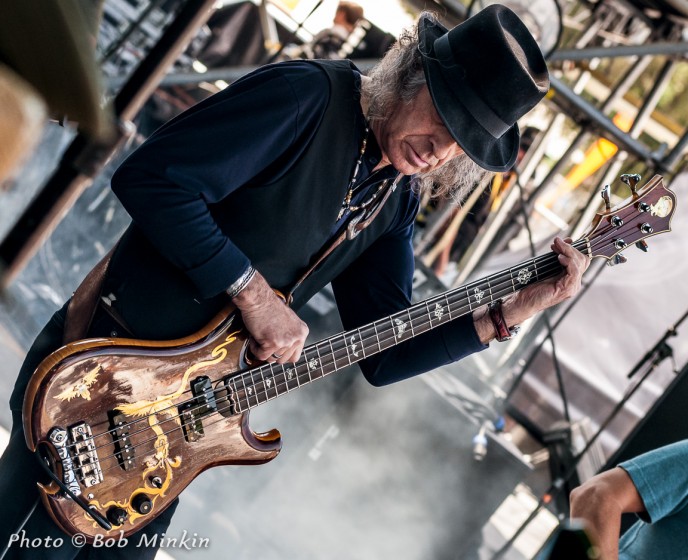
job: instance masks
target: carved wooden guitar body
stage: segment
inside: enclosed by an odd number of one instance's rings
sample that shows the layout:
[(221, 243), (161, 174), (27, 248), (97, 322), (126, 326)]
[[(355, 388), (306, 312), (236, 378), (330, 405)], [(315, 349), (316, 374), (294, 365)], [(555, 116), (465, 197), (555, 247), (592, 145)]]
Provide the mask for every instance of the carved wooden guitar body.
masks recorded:
[[(260, 464), (271, 460), (280, 452), (281, 440), (276, 430), (256, 435), (247, 424), (250, 409), (478, 308), (530, 285), (562, 273), (556, 254), (552, 253), (523, 262), (512, 268), (433, 297), (414, 306), (354, 330), (341, 333), (306, 347), (298, 362), (291, 364), (246, 364), (247, 336), (239, 317), (229, 306), (201, 331), (185, 339), (157, 342), (115, 338), (89, 339), (67, 345), (46, 358), (33, 375), (24, 401), (24, 427), (29, 448), (45, 456), (61, 485), (54, 482), (39, 486), (43, 502), (55, 521), (67, 534), (82, 533), (91, 541), (96, 535), (131, 534), (147, 524), (169, 505), (198, 474), (211, 467), (230, 464)], [(661, 177), (654, 177), (640, 192), (635, 190), (632, 198), (619, 208), (598, 214), (589, 233), (573, 245), (591, 258), (596, 256), (615, 261), (623, 248), (669, 229), (676, 196), (663, 186)], [(66, 494), (65, 487), (101, 519), (100, 524)]]

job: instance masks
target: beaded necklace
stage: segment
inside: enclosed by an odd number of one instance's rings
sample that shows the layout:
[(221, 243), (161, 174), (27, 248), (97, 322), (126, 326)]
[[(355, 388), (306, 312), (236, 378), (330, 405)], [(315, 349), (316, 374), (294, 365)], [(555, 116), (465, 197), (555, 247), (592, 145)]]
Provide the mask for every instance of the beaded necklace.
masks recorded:
[(338, 222), (346, 212), (349, 211), (353, 212), (361, 208), (361, 206), (351, 205), (351, 201), (356, 184), (361, 163), (366, 149), (369, 132), (369, 126), (366, 118), (365, 130), (358, 158), (356, 162), (352, 176), (349, 183), (349, 187), (341, 208), (337, 217)]

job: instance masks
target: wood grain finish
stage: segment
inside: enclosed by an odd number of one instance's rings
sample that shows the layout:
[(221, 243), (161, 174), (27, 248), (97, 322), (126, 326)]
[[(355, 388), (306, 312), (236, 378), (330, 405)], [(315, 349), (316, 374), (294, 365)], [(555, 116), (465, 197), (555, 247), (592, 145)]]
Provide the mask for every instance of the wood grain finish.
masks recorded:
[[(82, 485), (82, 496), (104, 514), (112, 507), (122, 507), (130, 514), (122, 527), (114, 526), (110, 533), (116, 534), (122, 529), (126, 537), (141, 528), (167, 507), (194, 478), (210, 467), (229, 464), (260, 464), (271, 460), (279, 453), (281, 446), (280, 433), (275, 430), (262, 434), (254, 433), (249, 427), (248, 412), (226, 416), (215, 413), (202, 419), (204, 435), (196, 441), (188, 441), (181, 426), (178, 406), (190, 398), (189, 381), (199, 376), (208, 376), (215, 388), (226, 375), (239, 370), (246, 336), (232, 307), (227, 307), (202, 330), (190, 337), (172, 341), (144, 341), (125, 339), (96, 339), (81, 341), (63, 347), (44, 360), (31, 379), (24, 402), (24, 420), (27, 442), (31, 450), (47, 440), (49, 432), (55, 425), (66, 429), (85, 420), (91, 428), (104, 480), (100, 483), (87, 488)], [(39, 486), (44, 504), (59, 526), (68, 533), (80, 532), (92, 539), (97, 534), (108, 534), (70, 500), (61, 496), (55, 483)], [(135, 449), (135, 467), (128, 472), (123, 469), (117, 456), (114, 439), (111, 433), (110, 411), (123, 412), (130, 422), (130, 440)], [(142, 515), (134, 509), (132, 502), (136, 495), (144, 492), (153, 502), (152, 512)], [(163, 480), (160, 489), (153, 485), (152, 476)], [(227, 408), (232, 404), (225, 400), (217, 406)]]

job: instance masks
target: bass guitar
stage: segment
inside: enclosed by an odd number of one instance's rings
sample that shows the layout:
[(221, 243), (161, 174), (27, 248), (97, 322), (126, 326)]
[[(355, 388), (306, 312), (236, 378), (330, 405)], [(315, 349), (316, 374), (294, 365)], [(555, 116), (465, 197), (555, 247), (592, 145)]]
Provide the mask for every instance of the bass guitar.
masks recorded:
[[(249, 410), (467, 313), (481, 306), (563, 272), (555, 253), (550, 253), (436, 296), (395, 314), (305, 347), (299, 361), (289, 364), (253, 363), (247, 355), (248, 334), (242, 326), (240, 315), (229, 305), (200, 331), (186, 338), (164, 342), (116, 338), (101, 338), (76, 341), (57, 350), (40, 364), (29, 383), (23, 409), (25, 434), (29, 448), (37, 453), (52, 481), (38, 486), (42, 501), (57, 524), (68, 534), (82, 533), (89, 540), (114, 534), (130, 535), (157, 517), (201, 471), (220, 465), (259, 464), (272, 460), (280, 452), (281, 442), (278, 430), (255, 434), (249, 426)], [(638, 176), (631, 176), (632, 197), (616, 210), (608, 209), (597, 214), (588, 234), (573, 245), (590, 258), (598, 257), (620, 263), (622, 250), (632, 244), (644, 244), (646, 238), (669, 230), (676, 203), (675, 194), (664, 187), (661, 177), (656, 176), (641, 189), (636, 188)]]

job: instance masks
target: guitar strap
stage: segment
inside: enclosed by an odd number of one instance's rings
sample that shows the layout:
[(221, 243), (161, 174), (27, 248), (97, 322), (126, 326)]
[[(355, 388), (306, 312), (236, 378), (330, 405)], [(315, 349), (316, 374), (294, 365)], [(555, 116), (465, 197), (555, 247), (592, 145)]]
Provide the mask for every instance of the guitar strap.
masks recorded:
[[(85, 338), (98, 306), (104, 280), (112, 257), (117, 246), (117, 243), (87, 275), (75, 291), (67, 308), (63, 338), (63, 345)], [(313, 263), (299, 278), (285, 296), (287, 304), (291, 304), (294, 292), (319, 265), (342, 243), (347, 239), (352, 240), (364, 229), (371, 224), (396, 188), (398, 182), (403, 176), (399, 173), (391, 184), (387, 179), (377, 192), (354, 213), (335, 236), (328, 245), (324, 246), (318, 254)]]
[(68, 344), (85, 337), (95, 314), (101, 294), (103, 284), (110, 261), (118, 244), (117, 242), (113, 247), (95, 266), (87, 275), (75, 291), (69, 303), (66, 314), (63, 336), (63, 344)]
[(403, 175), (399, 172), (392, 183), (386, 180), (374, 195), (359, 208), (342, 227), (330, 242), (323, 247), (311, 265), (295, 283), (291, 289), (284, 295), (287, 305), (292, 304), (294, 292), (319, 265), (342, 243), (346, 240), (352, 240), (364, 229), (369, 226), (378, 215), (382, 208), (396, 188), (399, 181)]

